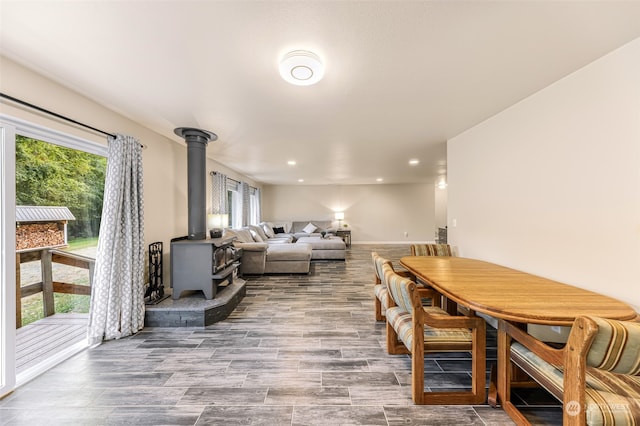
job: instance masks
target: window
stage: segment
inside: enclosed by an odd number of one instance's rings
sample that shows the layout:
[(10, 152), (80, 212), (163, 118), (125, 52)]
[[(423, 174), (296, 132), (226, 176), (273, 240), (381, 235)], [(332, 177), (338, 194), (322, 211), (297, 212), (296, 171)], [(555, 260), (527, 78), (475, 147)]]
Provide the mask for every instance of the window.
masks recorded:
[(242, 221), (242, 199), (240, 191), (240, 187), (239, 182), (229, 179), (227, 182), (228, 208), (229, 208), (229, 225), (233, 228), (240, 228), (243, 226)]

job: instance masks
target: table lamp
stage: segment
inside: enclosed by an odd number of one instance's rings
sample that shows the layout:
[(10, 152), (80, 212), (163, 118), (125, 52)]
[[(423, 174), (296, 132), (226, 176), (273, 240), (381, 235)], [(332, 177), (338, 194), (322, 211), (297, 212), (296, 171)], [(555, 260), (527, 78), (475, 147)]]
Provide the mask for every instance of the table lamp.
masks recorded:
[(210, 238), (221, 238), (224, 226), (228, 224), (228, 214), (222, 214), (216, 213), (218, 214), (209, 214), (207, 217), (207, 224), (210, 231)]

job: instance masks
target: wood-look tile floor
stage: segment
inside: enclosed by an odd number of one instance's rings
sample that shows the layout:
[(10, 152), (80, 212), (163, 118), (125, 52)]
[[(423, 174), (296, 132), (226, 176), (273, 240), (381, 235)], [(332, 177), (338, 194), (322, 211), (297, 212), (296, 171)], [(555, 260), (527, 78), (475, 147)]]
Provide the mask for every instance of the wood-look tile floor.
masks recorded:
[[(486, 406), (415, 406), (410, 395), (411, 359), (406, 355), (387, 355), (385, 348), (385, 325), (374, 320), (371, 251), (376, 250), (383, 256), (396, 260), (409, 253), (409, 245), (352, 245), (345, 261), (313, 262), (310, 275), (287, 275), (247, 277), (247, 295), (229, 318), (205, 329), (185, 328), (146, 328), (135, 336), (105, 343), (75, 356), (21, 387), (0, 401), (0, 425), (328, 425), (513, 425), (503, 410)], [(429, 354), (426, 364), (427, 384), (433, 389), (451, 389), (470, 385), (470, 354)], [(532, 392), (523, 396), (522, 405), (529, 405), (527, 412), (533, 423), (556, 424), (561, 420), (561, 409), (555, 400)], [(495, 333), (490, 332), (488, 339), (488, 365), (495, 361)]]

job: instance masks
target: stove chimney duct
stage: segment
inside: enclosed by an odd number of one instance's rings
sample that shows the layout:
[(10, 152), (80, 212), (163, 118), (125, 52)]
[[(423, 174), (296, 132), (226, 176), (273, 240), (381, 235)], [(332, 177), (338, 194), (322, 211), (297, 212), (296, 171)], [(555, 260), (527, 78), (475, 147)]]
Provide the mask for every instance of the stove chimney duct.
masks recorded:
[(206, 149), (208, 142), (217, 140), (217, 135), (208, 131), (195, 128), (183, 127), (174, 129), (174, 133), (179, 136), (184, 138), (188, 149), (188, 239), (193, 240), (201, 240), (206, 239)]

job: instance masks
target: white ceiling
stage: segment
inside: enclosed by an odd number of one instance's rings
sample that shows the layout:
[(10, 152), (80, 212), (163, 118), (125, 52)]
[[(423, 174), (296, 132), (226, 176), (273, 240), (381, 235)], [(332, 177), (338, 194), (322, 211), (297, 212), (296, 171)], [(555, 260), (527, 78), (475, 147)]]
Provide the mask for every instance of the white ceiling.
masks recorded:
[[(1, 1), (0, 41), (2, 54), (180, 143), (184, 142), (172, 133), (175, 127), (187, 126), (203, 128), (217, 133), (220, 141), (208, 144), (209, 157), (258, 181), (273, 184), (295, 184), (302, 177), (305, 184), (372, 184), (379, 176), (387, 183), (433, 182), (446, 171), (446, 140), (495, 114), (640, 35), (640, 1), (158, 1)], [(303, 87), (287, 84), (279, 77), (278, 61), (286, 52), (298, 49), (312, 50), (326, 63), (325, 78), (314, 86)], [(421, 160), (418, 166), (407, 165), (412, 157)], [(287, 166), (288, 159), (297, 161), (297, 166)], [(43, 107), (55, 110), (55, 101)]]

